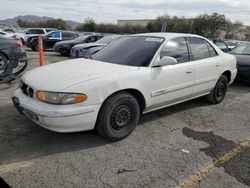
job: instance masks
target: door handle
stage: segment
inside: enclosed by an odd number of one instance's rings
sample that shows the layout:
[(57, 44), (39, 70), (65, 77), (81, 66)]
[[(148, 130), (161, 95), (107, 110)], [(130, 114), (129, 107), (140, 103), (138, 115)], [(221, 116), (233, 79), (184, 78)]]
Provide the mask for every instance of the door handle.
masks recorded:
[(222, 65), (220, 64), (216, 64), (216, 67), (220, 67)]
[(191, 69), (187, 70), (186, 71), (187, 74), (190, 74), (194, 71)]

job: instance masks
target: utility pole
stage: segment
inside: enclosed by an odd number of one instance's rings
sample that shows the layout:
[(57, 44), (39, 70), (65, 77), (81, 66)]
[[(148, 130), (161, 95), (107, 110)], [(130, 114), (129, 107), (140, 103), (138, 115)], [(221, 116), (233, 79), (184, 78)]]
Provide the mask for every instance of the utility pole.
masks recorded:
[(161, 30), (161, 32), (167, 32), (167, 18), (164, 18)]

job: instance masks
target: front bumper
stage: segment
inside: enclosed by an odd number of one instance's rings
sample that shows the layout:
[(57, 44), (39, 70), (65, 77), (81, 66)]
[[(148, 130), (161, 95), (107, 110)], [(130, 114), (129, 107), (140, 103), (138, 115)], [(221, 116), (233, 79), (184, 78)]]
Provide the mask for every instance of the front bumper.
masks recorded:
[(71, 49), (70, 54), (71, 57), (74, 58), (78, 58), (79, 54), (79, 51), (74, 49)]
[(44, 103), (25, 95), (20, 88), (17, 88), (14, 93), (13, 101), (15, 106), (21, 113), (26, 115), (30, 119), (34, 122), (43, 127), (49, 130), (57, 132), (74, 132), (90, 130), (94, 129), (98, 113), (101, 105), (82, 106), (82, 103), (78, 104), (70, 105), (53, 105)]

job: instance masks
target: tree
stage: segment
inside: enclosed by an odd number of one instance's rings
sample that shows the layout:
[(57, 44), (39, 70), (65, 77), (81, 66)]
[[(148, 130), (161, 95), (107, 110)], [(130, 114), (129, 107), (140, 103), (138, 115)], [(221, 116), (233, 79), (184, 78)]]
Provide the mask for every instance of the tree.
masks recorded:
[(63, 30), (67, 29), (71, 29), (69, 25), (64, 20), (60, 19), (53, 19), (45, 21), (35, 22), (30, 22), (19, 19), (18, 21), (17, 19), (17, 23), (19, 27), (23, 27), (26, 28), (31, 27), (29, 28), (33, 27), (36, 28), (36, 27), (53, 28), (61, 29)]

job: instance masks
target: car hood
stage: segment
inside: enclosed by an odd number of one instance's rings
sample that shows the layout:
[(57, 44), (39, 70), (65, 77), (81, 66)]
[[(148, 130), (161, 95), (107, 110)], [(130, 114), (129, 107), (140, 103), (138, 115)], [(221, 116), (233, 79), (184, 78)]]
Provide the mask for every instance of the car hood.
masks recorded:
[(87, 43), (75, 45), (73, 48), (77, 50), (84, 49), (85, 48), (96, 47), (100, 46), (104, 46), (107, 44), (104, 44), (95, 42), (93, 43)]
[(116, 74), (126, 73), (130, 71), (137, 71), (138, 67), (120, 65), (93, 60), (85, 59), (73, 59), (52, 64), (37, 68), (27, 72), (23, 75), (22, 80), (23, 82), (37, 90), (51, 91), (58, 92), (63, 90), (74, 85), (89, 81), (107, 76), (112, 76)]
[(237, 64), (240, 66), (250, 66), (250, 55), (243, 55), (231, 54), (235, 56), (237, 60)]

